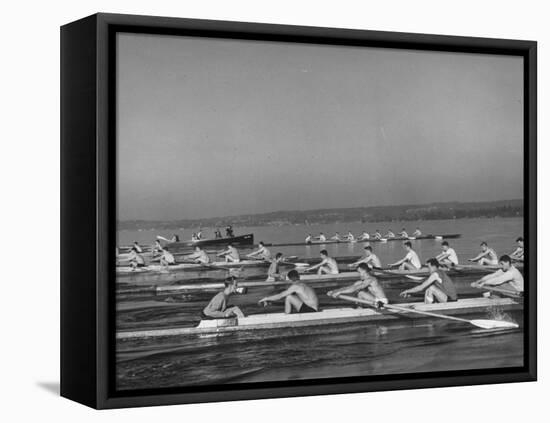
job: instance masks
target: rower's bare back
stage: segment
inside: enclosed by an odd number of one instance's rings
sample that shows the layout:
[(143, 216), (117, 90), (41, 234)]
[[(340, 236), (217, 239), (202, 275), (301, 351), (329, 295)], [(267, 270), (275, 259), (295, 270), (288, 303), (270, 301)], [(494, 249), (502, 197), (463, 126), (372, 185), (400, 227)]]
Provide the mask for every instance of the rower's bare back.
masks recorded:
[(315, 292), (312, 288), (308, 286), (303, 283), (294, 283), (293, 286), (294, 294), (298, 296), (301, 301), (313, 309), (318, 310), (319, 304), (318, 298)]

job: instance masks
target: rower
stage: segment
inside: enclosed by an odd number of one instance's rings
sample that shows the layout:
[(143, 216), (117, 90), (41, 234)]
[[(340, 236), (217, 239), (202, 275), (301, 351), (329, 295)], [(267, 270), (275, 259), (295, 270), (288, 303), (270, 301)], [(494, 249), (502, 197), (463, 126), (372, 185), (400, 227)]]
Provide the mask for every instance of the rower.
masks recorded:
[(143, 258), (137, 251), (133, 246), (130, 251), (129, 257), (128, 259), (129, 263), (133, 270), (137, 270), (136, 269), (141, 267), (145, 267), (145, 262)]
[(399, 234), (400, 237), (407, 238), (409, 237), (407, 233), (405, 228), (402, 228), (402, 230)]
[(382, 237), (381, 233), (379, 229), (377, 229), (374, 235), (374, 238), (380, 240), (378, 239), (382, 239)]
[(500, 256), (499, 263), (500, 269), (493, 273), (485, 276), (477, 281), (474, 282), (470, 285), (477, 288), (481, 288), (484, 286), (496, 286), (522, 293), (524, 290), (524, 281), (523, 276), (519, 270), (512, 264), (512, 259), (507, 255)]
[(164, 267), (169, 267), (167, 266), (172, 265), (176, 264), (175, 258), (173, 254), (171, 254), (168, 250), (164, 249), (161, 251), (160, 260), (160, 265)]
[(348, 265), (350, 267), (357, 267), (359, 264), (364, 263), (368, 266), (371, 271), (374, 268), (381, 268), (382, 266), (380, 259), (372, 252), (372, 247), (370, 246), (365, 246), (364, 248), (365, 252), (365, 256), (359, 260), (353, 263)]
[(218, 239), (222, 238), (221, 232), (218, 227), (217, 229), (216, 227), (215, 234), (215, 239)]
[(395, 234), (393, 233), (391, 229), (389, 230), (388, 231), (385, 236), (385, 238), (395, 238)]
[(218, 257), (225, 257), (225, 261), (228, 262), (239, 263), (240, 261), (240, 255), (238, 251), (232, 244), (228, 244), (227, 249), (217, 254)]
[(203, 310), (203, 317), (210, 318), (226, 318), (235, 316), (240, 318), (245, 316), (239, 307), (230, 305), (227, 304), (229, 297), (236, 293), (237, 285), (235, 277), (228, 277), (224, 283), (224, 290), (215, 295)]
[(163, 251), (163, 248), (159, 240), (157, 238), (154, 243), (152, 252), (153, 254), (153, 256), (156, 256), (158, 252), (159, 253)]
[(285, 300), (285, 314), (290, 314), (294, 310), (298, 313), (304, 313), (319, 312), (319, 303), (318, 298), (314, 290), (301, 281), (299, 273), (295, 270), (291, 270), (287, 276), (291, 283), (290, 287), (278, 294), (262, 298), (259, 303), (266, 306), (268, 302), (277, 301), (284, 298)]
[(197, 245), (194, 249), (194, 253), (184, 256), (184, 259), (193, 261), (194, 263), (207, 264), (211, 261), (208, 255), (201, 247)]
[(308, 235), (305, 239), (305, 243), (307, 244), (311, 244), (312, 242), (312, 238), (313, 240), (312, 234), (308, 234)]
[(490, 265), (494, 266), (498, 265), (498, 257), (495, 251), (491, 248), (490, 248), (486, 242), (482, 242), (480, 245), (481, 249), (481, 253), (474, 258), (467, 260), (472, 262), (476, 262), (480, 265)]
[(247, 257), (252, 258), (257, 258), (268, 261), (271, 260), (272, 255), (271, 254), (270, 250), (266, 248), (263, 242), (259, 242), (258, 246), (259, 248), (255, 251), (247, 255)]
[(347, 241), (353, 242), (354, 240), (355, 242), (355, 237), (353, 233), (350, 231), (348, 231), (348, 234), (346, 236)]
[(330, 239), (338, 242), (342, 241), (342, 239), (338, 231), (337, 233), (336, 231), (335, 235), (330, 238)]
[(450, 247), (448, 241), (442, 241), (442, 253), (435, 257), (439, 262), (441, 264), (448, 267), (452, 267), (458, 265), (459, 263), (458, 257), (454, 249)]
[(523, 263), (524, 261), (524, 239), (523, 237), (519, 237), (515, 240), (518, 246), (514, 252), (510, 255), (510, 258), (514, 261), (520, 262)]
[(360, 280), (349, 286), (327, 292), (327, 295), (336, 298), (342, 294), (353, 294), (357, 292), (357, 298), (367, 301), (373, 304), (376, 308), (380, 308), (384, 304), (388, 304), (389, 302), (385, 293), (377, 278), (370, 274), (368, 265), (365, 263), (360, 263), (358, 267), (359, 276)]
[(200, 240), (199, 239), (196, 233), (193, 233), (191, 239), (192, 242), (196, 242)]
[(422, 233), (419, 227), (416, 227), (416, 229), (413, 233), (412, 235), (413, 237), (417, 237), (422, 236)]
[(406, 256), (402, 259), (396, 262), (389, 265), (391, 267), (395, 266), (399, 266), (399, 270), (417, 270), (421, 268), (421, 263), (419, 258), (416, 252), (412, 249), (412, 245), (410, 241), (406, 241), (403, 245), (407, 252)]
[(360, 241), (367, 240), (371, 239), (370, 238), (370, 234), (367, 232), (365, 230), (359, 238)]
[(202, 230), (200, 227), (199, 230), (197, 234), (196, 233), (197, 240), (201, 240), (202, 238)]
[(226, 235), (229, 239), (230, 238), (234, 237), (234, 234), (233, 229), (231, 225), (228, 225), (226, 228)]
[(134, 241), (133, 243), (133, 247), (134, 247), (137, 253), (141, 254), (143, 252), (141, 247), (140, 246), (137, 241)]
[(310, 267), (305, 270), (308, 271), (319, 269), (317, 273), (318, 275), (327, 274), (333, 274), (331, 275), (339, 274), (338, 264), (334, 258), (329, 257), (327, 250), (321, 250), (320, 254), (322, 261), (318, 264)]
[(325, 242), (326, 240), (326, 235), (325, 237), (324, 233), (321, 232), (319, 236), (318, 235), (318, 240), (321, 242)]
[(448, 274), (442, 269), (437, 259), (432, 258), (427, 261), (427, 266), (430, 273), (429, 277), (419, 285), (407, 290), (401, 292), (399, 296), (406, 298), (412, 294), (424, 291), (424, 302), (427, 304), (431, 304), (435, 302), (444, 303), (458, 300), (455, 286)]
[(268, 271), (268, 276), (266, 280), (266, 281), (271, 282), (273, 282), (280, 279), (281, 278), (280, 271), (280, 264), (283, 260), (283, 254), (279, 252), (275, 256), (275, 258), (270, 260), (270, 265)]

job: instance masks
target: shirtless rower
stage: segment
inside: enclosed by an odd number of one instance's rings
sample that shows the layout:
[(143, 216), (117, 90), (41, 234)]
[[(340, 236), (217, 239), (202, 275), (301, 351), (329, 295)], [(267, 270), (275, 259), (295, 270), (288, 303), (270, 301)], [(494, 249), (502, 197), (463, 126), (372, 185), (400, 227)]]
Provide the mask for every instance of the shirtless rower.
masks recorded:
[(137, 253), (141, 254), (143, 252), (141, 247), (137, 241), (134, 241), (133, 243), (133, 247), (134, 247)]
[(195, 263), (206, 264), (210, 263), (210, 259), (207, 253), (198, 245), (194, 247), (194, 253), (187, 255), (184, 256), (184, 260), (190, 260), (194, 262)]
[(355, 262), (348, 265), (348, 266), (353, 268), (358, 266), (359, 264), (364, 263), (372, 270), (374, 268), (381, 268), (382, 266), (380, 259), (372, 252), (372, 246), (365, 246), (364, 248), (365, 252), (365, 256), (359, 260)]
[(452, 267), (458, 265), (459, 263), (458, 257), (455, 250), (448, 245), (450, 244), (446, 241), (443, 241), (442, 244), (442, 253), (441, 253), (435, 257), (439, 263), (448, 267)]
[(327, 250), (320, 250), (320, 254), (322, 261), (318, 264), (310, 267), (305, 270), (308, 271), (318, 269), (317, 273), (318, 275), (327, 274), (339, 274), (338, 264), (335, 259), (328, 256)]
[(416, 227), (416, 229), (413, 233), (412, 235), (413, 237), (417, 237), (422, 236), (422, 233), (419, 227)]
[(295, 270), (291, 270), (286, 277), (292, 282), (289, 288), (278, 294), (262, 298), (259, 303), (266, 306), (268, 302), (277, 301), (284, 298), (285, 300), (285, 313), (290, 314), (294, 310), (298, 313), (302, 313), (319, 312), (319, 303), (318, 298), (314, 290), (301, 281), (299, 273)]
[(342, 239), (338, 231), (337, 233), (336, 231), (335, 235), (330, 238), (330, 239), (338, 242), (342, 241)]
[(498, 257), (495, 251), (491, 248), (490, 248), (486, 242), (482, 242), (480, 245), (481, 249), (481, 253), (474, 258), (467, 260), (472, 262), (476, 262), (480, 265), (490, 265), (494, 266), (498, 265)]
[(387, 238), (395, 238), (395, 235), (391, 229), (389, 229), (387, 233), (386, 233), (384, 237)]
[(245, 317), (239, 307), (228, 305), (227, 303), (230, 296), (236, 293), (237, 287), (236, 279), (233, 276), (226, 279), (224, 286), (224, 290), (215, 295), (203, 310), (203, 316), (213, 318), (226, 318), (235, 316), (238, 317)]
[(360, 237), (358, 239), (359, 241), (363, 241), (371, 239), (370, 238), (370, 234), (368, 232), (364, 231)]
[(402, 228), (402, 230), (398, 235), (403, 238), (407, 238), (409, 237), (407, 232), (405, 228)]
[(305, 239), (305, 243), (307, 244), (311, 244), (313, 239), (312, 234), (308, 234), (308, 235)]
[(325, 234), (321, 232), (319, 236), (318, 235), (318, 240), (321, 242), (326, 242), (326, 240), (327, 240), (325, 235), (323, 235)]
[(513, 266), (511, 258), (507, 255), (500, 256), (499, 263), (500, 269), (492, 274), (487, 275), (471, 284), (474, 287), (481, 288), (484, 286), (497, 286), (501, 288), (510, 289), (519, 292), (524, 292), (524, 281), (523, 276), (517, 268)]
[(130, 251), (128, 259), (129, 263), (133, 270), (135, 270), (140, 267), (145, 267), (145, 262), (142, 256), (138, 253), (134, 247), (132, 247)]
[(282, 262), (283, 258), (283, 254), (279, 252), (275, 256), (275, 258), (270, 260), (270, 265), (268, 271), (268, 276), (266, 280), (266, 281), (273, 282), (277, 280), (281, 279), (280, 270), (280, 263)]
[(517, 245), (518, 245), (516, 249), (510, 256), (510, 258), (514, 261), (520, 262), (523, 263), (524, 261), (524, 252), (525, 254), (524, 247), (524, 238), (519, 236), (516, 240)]
[(336, 298), (342, 294), (353, 294), (357, 292), (357, 298), (371, 302), (375, 307), (379, 308), (384, 304), (388, 304), (389, 302), (385, 294), (383, 289), (376, 278), (370, 274), (368, 266), (364, 263), (360, 263), (358, 267), (359, 277), (360, 279), (352, 285), (338, 289), (329, 291), (326, 295)]
[(346, 236), (346, 240), (352, 242), (356, 240), (355, 236), (354, 235), (351, 231), (348, 231), (348, 234)]
[(200, 240), (202, 239), (202, 230), (200, 227), (199, 230), (196, 235), (197, 239)]
[(378, 228), (373, 236), (373, 237), (378, 240), (383, 238), (382, 237), (381, 233), (379, 229)]
[(240, 255), (238, 251), (232, 244), (228, 244), (227, 249), (217, 254), (218, 257), (225, 257), (225, 261), (228, 262), (239, 263), (240, 261)]
[(258, 246), (259, 248), (251, 253), (250, 253), (245, 257), (261, 259), (267, 261), (271, 260), (272, 256), (270, 250), (266, 248), (263, 242), (259, 242)]
[(407, 252), (406, 256), (402, 259), (396, 262), (388, 265), (391, 267), (398, 266), (400, 270), (417, 270), (421, 268), (421, 263), (419, 258), (416, 252), (412, 249), (412, 245), (410, 241), (406, 241), (403, 245)]
[(191, 239), (192, 242), (198, 242), (200, 240), (195, 232), (194, 234), (193, 232)]
[(430, 273), (429, 277), (419, 285), (401, 292), (399, 296), (406, 298), (410, 296), (410, 294), (422, 292), (424, 291), (424, 302), (427, 304), (431, 304), (435, 302), (444, 303), (457, 300), (457, 295), (455, 286), (453, 282), (446, 272), (440, 267), (440, 264), (437, 259), (432, 258), (427, 261), (427, 266)]

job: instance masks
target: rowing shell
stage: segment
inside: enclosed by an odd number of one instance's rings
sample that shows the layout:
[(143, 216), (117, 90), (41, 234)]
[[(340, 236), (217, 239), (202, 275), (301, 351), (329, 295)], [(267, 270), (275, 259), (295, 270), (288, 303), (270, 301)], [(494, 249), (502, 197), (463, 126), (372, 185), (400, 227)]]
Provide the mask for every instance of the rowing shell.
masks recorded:
[[(411, 312), (402, 311), (396, 312), (389, 312), (383, 309), (359, 308), (331, 308), (319, 312), (296, 314), (274, 313), (252, 315), (242, 318), (237, 318), (202, 320), (197, 327), (180, 327), (132, 331), (119, 331), (115, 334), (117, 339), (153, 338), (157, 337), (191, 335), (240, 331), (291, 328), (362, 322), (377, 322), (396, 319), (400, 317), (420, 318)], [(411, 303), (399, 304), (400, 308), (409, 308), (415, 310), (429, 312), (443, 312), (449, 315), (465, 314), (483, 312), (489, 307), (498, 307), (503, 310), (519, 310), (523, 308), (522, 303), (510, 298), (472, 298), (459, 300), (455, 302), (429, 304), (419, 303)]]
[[(201, 270), (224, 270), (228, 268), (255, 267), (267, 267), (270, 263), (266, 261), (258, 260), (243, 260), (239, 262), (213, 262), (208, 264), (194, 263), (182, 263), (173, 265), (165, 266), (151, 264), (144, 267), (134, 269), (130, 266), (118, 266), (116, 269), (117, 276), (150, 273), (167, 273), (175, 271), (190, 270), (196, 271)], [(308, 263), (281, 262), (280, 266), (308, 266)]]
[[(358, 272), (354, 271), (347, 271), (337, 274), (326, 274), (322, 275), (312, 274), (303, 274), (299, 277), (302, 282), (306, 282), (310, 285), (332, 282), (353, 282), (359, 280), (360, 276)], [(203, 291), (219, 289), (223, 289), (225, 283), (221, 282), (190, 282), (181, 284), (167, 285), (159, 285), (154, 288), (157, 292), (165, 292), (163, 293), (183, 291), (188, 292), (195, 291)], [(421, 280), (429, 275), (429, 270), (426, 268), (415, 270), (375, 270), (371, 272), (373, 275), (382, 279), (390, 279), (408, 277)], [(292, 281), (284, 280), (271, 281), (261, 280), (250, 280), (246, 281), (238, 281), (238, 286), (248, 288), (284, 286), (290, 284)], [(459, 271), (452, 269), (447, 272), (451, 276), (473, 276), (492, 272), (494, 270), (486, 266), (474, 266), (476, 267), (462, 269)]]
[(358, 239), (350, 240), (334, 240), (318, 241), (304, 242), (282, 243), (266, 243), (263, 245), (272, 247), (291, 246), (308, 246), (317, 245), (340, 244), (360, 243), (379, 242), (397, 241), (418, 240), (434, 240), (453, 239), (460, 238), (461, 234), (430, 235), (432, 234), (415, 237), (405, 237), (383, 238)]

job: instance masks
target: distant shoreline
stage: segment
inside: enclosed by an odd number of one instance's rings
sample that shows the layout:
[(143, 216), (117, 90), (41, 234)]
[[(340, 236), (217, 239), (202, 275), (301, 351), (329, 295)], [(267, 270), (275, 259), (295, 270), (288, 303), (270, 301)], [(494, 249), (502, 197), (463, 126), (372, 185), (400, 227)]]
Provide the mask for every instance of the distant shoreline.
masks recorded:
[(446, 220), (456, 220), (472, 218), (492, 218), (523, 217), (523, 200), (516, 199), (490, 202), (455, 202), (414, 205), (382, 206), (333, 209), (321, 209), (301, 211), (280, 211), (268, 213), (210, 218), (206, 219), (186, 219), (167, 221), (139, 220), (119, 221), (117, 230), (166, 230), (196, 227), (210, 228), (223, 227), (229, 225), (236, 227), (312, 225), (343, 223), (365, 223)]

